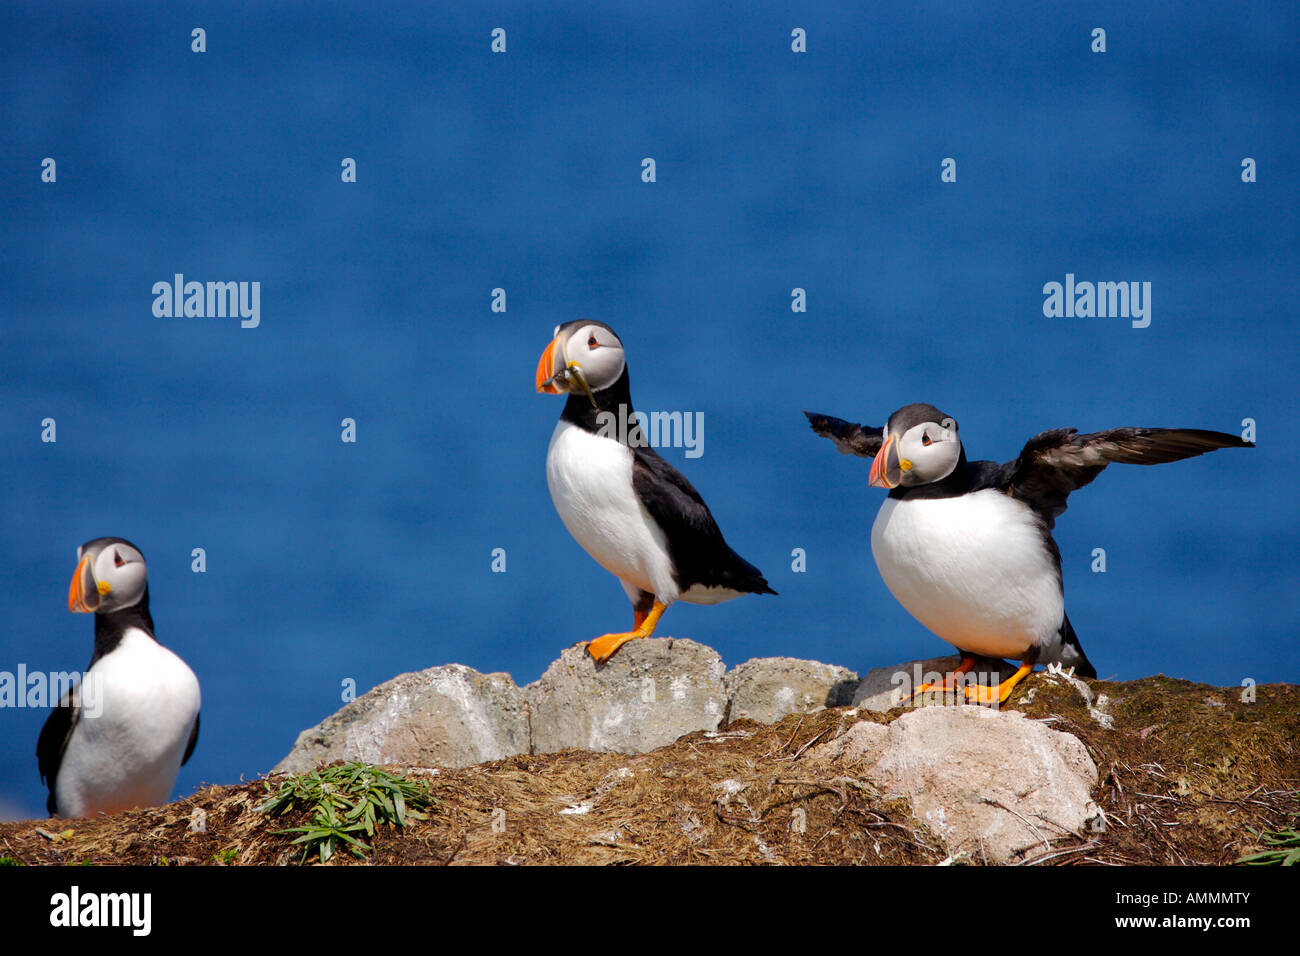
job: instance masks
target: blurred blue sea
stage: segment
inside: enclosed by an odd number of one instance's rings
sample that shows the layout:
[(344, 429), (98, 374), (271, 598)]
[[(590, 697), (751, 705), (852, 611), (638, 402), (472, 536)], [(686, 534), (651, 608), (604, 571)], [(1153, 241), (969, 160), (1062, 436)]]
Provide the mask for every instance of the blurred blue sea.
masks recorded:
[[(1102, 2), (1083, 12), (1015, 2), (984, 13), (951, 3), (852, 11), (831, 4), (702, 10), (688, 4), (597, 3), (570, 14), (507, 1), (486, 8), (259, 4), (233, 11), (148, 4), (6, 4), (0, 11), (0, 273), (5, 585), (0, 591), (0, 669), (80, 670), (91, 654), (92, 621), (65, 611), (77, 545), (97, 535), (124, 535), (145, 551), (158, 636), (195, 668), (204, 693), (202, 738), (176, 789), (253, 777), (285, 755), (299, 731), (337, 709), (346, 678), (361, 692), (397, 673), (452, 661), (533, 681), (565, 645), (630, 623), (624, 591), (569, 538), (548, 498), (543, 457), (562, 402), (533, 392), (534, 366), (556, 323), (583, 316), (610, 322), (626, 344), (636, 407), (704, 413), (704, 456), (663, 450), (703, 493), (731, 544), (782, 593), (709, 608), (674, 605), (659, 630), (714, 645), (731, 666), (754, 656), (795, 655), (864, 669), (947, 652), (884, 589), (867, 538), (882, 494), (867, 487), (868, 461), (843, 457), (808, 430), (801, 408), (879, 424), (899, 405), (928, 400), (957, 418), (970, 456), (1008, 460), (1040, 429), (1141, 424), (1237, 430), (1254, 418), (1260, 447), (1147, 469), (1116, 466), (1074, 496), (1058, 527), (1070, 617), (1101, 676), (1128, 679), (1158, 672), (1221, 685), (1300, 680), (1296, 567), (1300, 530), (1295, 486), (1297, 205), (1300, 105), (1297, 6), (1272, 2), (1231, 17), (1205, 3), (1149, 10)], [(152, 286), (178, 273), (200, 281), (260, 281), (261, 326), (242, 330), (237, 319), (154, 317)], [(1077, 279), (1152, 282), (1152, 321), (1044, 317), (1042, 286)], [(0, 708), (0, 818), (44, 813), (33, 748), (45, 711)], [(1090, 53), (1092, 27), (1107, 28), (1107, 53)], [(507, 29), (507, 53), (488, 51), (495, 26)], [(790, 51), (793, 27), (807, 29), (808, 53)], [(357, 159), (357, 183), (340, 182), (342, 158)], [(942, 158), (957, 159), (957, 182), (940, 183)], [(193, 27), (206, 28), (207, 53), (190, 52)], [(340, 442), (341, 419), (356, 419), (357, 443)], [(57, 183), (41, 183), (42, 158), (57, 160)], [(1242, 158), (1258, 162), (1258, 183), (1241, 182)], [(507, 549), (507, 573), (490, 573), (495, 547)], [(40, 441), (42, 419), (57, 420), (57, 443)], [(790, 311), (793, 288), (807, 290), (807, 313)], [(206, 549), (207, 573), (190, 572), (194, 547)], [(507, 290), (507, 313), (489, 310), (495, 287)], [(792, 549), (806, 549), (807, 573), (791, 572)], [(1106, 574), (1088, 570), (1096, 547), (1107, 551)], [(655, 158), (657, 182), (641, 182), (642, 158)]]

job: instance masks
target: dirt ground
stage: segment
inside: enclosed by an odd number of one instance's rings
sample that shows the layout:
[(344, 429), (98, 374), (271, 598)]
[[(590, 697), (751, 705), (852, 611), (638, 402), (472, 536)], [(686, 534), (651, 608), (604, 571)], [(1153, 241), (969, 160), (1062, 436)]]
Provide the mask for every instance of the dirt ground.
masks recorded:
[[(408, 771), (428, 781), (435, 803), (426, 820), (378, 831), (366, 861), (339, 852), (329, 865), (412, 864), (937, 864), (948, 858), (939, 840), (911, 816), (909, 805), (830, 774), (808, 758), (808, 751), (861, 720), (885, 722), (899, 715), (836, 708), (763, 726), (742, 720), (716, 733), (695, 733), (652, 753), (634, 756), (573, 751), (508, 759), (458, 770)], [(1241, 692), (1157, 676), (1127, 683), (1093, 682), (1115, 724), (1109, 730), (1094, 720), (1079, 693), (1038, 673), (1025, 680), (1006, 705), (1078, 737), (1087, 746), (1101, 773), (1096, 798), (1108, 817), (1105, 831), (1061, 839), (1023, 862), (1030, 864), (1225, 864), (1259, 848), (1254, 831), (1295, 827), (1300, 808), (1300, 686), (1259, 685), (1254, 702), (1242, 702)], [(301, 854), (279, 830), (309, 822), (304, 811), (273, 819), (258, 811), (273, 785), (262, 780), (237, 786), (210, 786), (169, 805), (90, 820), (0, 822), (0, 862), (23, 864), (298, 865)], [(202, 830), (191, 822), (204, 815)]]

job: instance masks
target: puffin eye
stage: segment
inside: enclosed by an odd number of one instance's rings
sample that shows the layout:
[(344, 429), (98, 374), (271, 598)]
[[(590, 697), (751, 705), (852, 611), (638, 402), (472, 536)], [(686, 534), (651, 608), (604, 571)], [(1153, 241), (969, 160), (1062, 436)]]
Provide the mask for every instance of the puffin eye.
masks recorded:
[(599, 343), (593, 333), (589, 337), (587, 344), (590, 349), (594, 350), (599, 344)]
[(923, 432), (922, 439), (921, 441), (923, 446), (928, 446), (932, 444), (932, 440), (927, 432)]
[(121, 567), (125, 563), (121, 556), (119, 552), (115, 550), (114, 557), (114, 563), (115, 567)]

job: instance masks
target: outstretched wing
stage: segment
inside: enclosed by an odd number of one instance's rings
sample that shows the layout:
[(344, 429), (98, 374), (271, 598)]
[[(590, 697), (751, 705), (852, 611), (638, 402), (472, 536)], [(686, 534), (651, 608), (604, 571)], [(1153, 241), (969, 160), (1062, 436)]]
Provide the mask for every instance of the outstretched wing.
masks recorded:
[(647, 511), (665, 533), (683, 590), (691, 585), (722, 586), (747, 593), (774, 593), (758, 569), (736, 554), (726, 543), (711, 513), (698, 492), (682, 475), (648, 445), (634, 448), (633, 485), (636, 493)]
[(1228, 447), (1255, 447), (1238, 436), (1206, 430), (1129, 427), (1081, 435), (1074, 429), (1056, 429), (1043, 432), (1028, 441), (1018, 458), (1004, 466), (1004, 490), (1014, 497), (1025, 502), (1042, 515), (1050, 530), (1055, 519), (1067, 509), (1066, 499), (1071, 492), (1088, 484), (1110, 463), (1149, 465), (1172, 462)]
[(883, 429), (855, 424), (835, 417), (804, 411), (805, 416), (809, 419), (812, 429), (819, 435), (833, 441), (840, 453), (857, 455), (861, 457), (874, 457), (878, 452), (883, 442)]
[(40, 779), (48, 785), (47, 811), (52, 815), (57, 813), (55, 798), (57, 776), (63, 754), (80, 715), (80, 707), (73, 704), (70, 690), (51, 712), (39, 734), (36, 751)]

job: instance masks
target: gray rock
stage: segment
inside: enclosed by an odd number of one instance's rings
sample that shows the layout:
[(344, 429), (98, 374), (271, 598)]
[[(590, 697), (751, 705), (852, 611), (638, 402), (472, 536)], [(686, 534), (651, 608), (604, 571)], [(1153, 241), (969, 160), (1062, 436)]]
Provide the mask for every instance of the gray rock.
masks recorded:
[(725, 666), (715, 650), (686, 639), (643, 638), (628, 642), (606, 663), (598, 666), (581, 647), (567, 648), (538, 681), (524, 688), (532, 714), (533, 753), (547, 753), (572, 748), (598, 752), (641, 753), (669, 744), (685, 734), (700, 730), (717, 730), (728, 704), (724, 684)]
[(922, 707), (903, 714), (887, 725), (861, 721), (835, 740), (812, 749), (809, 756), (865, 777), (882, 791), (907, 797), (917, 818), (943, 840), (950, 855), (964, 854), (995, 863), (1006, 863), (1047, 849), (1048, 841), (1098, 825), (1105, 817), (1090, 795), (1098, 780), (1098, 770), (1079, 739), (1013, 712), (963, 705)]
[(725, 680), (729, 705), (728, 720), (745, 718), (764, 723), (776, 722), (793, 713), (809, 713), (831, 706), (844, 706), (851, 702), (858, 674), (843, 667), (784, 657), (750, 659), (727, 673)]
[[(851, 706), (874, 711), (887, 711), (904, 702), (917, 686), (944, 677), (959, 665), (961, 658), (956, 655), (909, 662), (896, 666), (872, 669), (862, 677), (852, 697)], [(1005, 662), (998, 662), (998, 680), (1004, 679), (1014, 673), (1016, 668)], [(993, 683), (990, 673), (980, 680), (985, 683)], [(990, 665), (986, 662), (976, 666), (977, 672)]]
[(275, 771), (302, 772), (338, 759), (428, 767), (460, 767), (528, 752), (530, 735), (526, 697), (507, 673), (483, 674), (462, 665), (451, 664), (397, 676), (349, 703), (316, 726), (302, 732), (290, 753), (275, 767)]

